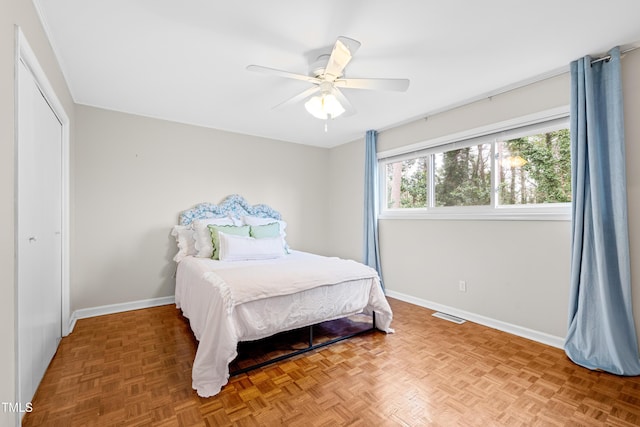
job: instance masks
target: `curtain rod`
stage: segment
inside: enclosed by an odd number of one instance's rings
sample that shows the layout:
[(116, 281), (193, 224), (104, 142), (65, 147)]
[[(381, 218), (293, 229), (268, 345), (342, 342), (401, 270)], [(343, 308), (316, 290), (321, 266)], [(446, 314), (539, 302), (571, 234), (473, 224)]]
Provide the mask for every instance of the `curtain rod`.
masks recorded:
[[(596, 63), (604, 61), (608, 61), (611, 59), (611, 55), (607, 55), (593, 60), (591, 60), (590, 64), (592, 65)], [(634, 50), (640, 48), (640, 46), (634, 46), (620, 52), (621, 57), (625, 54)]]
[(602, 57), (592, 60), (591, 60), (590, 64), (593, 65), (600, 62), (604, 61), (607, 62), (611, 59), (611, 55), (607, 55), (603, 57)]

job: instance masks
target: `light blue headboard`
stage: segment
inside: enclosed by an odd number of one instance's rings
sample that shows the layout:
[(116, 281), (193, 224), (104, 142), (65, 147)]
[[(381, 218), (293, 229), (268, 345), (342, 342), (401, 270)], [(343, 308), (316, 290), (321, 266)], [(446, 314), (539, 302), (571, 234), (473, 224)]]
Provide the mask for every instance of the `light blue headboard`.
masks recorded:
[(273, 218), (279, 220), (281, 219), (281, 214), (272, 208), (263, 204), (251, 205), (240, 195), (235, 194), (229, 196), (217, 205), (209, 203), (202, 203), (195, 206), (194, 208), (183, 211), (179, 217), (179, 225), (189, 225), (193, 220), (218, 217), (225, 217), (229, 216), (239, 218), (243, 216), (254, 216), (264, 218)]

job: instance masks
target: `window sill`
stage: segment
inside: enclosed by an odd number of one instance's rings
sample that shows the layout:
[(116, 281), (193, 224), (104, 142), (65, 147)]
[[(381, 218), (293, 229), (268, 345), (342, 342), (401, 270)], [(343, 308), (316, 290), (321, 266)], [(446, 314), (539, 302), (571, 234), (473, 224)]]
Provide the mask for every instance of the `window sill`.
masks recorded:
[(384, 211), (377, 217), (381, 220), (472, 220), (515, 221), (571, 221), (571, 211), (570, 207), (562, 207), (560, 208), (520, 208), (498, 209), (454, 209), (442, 208), (429, 210), (417, 209), (409, 211)]

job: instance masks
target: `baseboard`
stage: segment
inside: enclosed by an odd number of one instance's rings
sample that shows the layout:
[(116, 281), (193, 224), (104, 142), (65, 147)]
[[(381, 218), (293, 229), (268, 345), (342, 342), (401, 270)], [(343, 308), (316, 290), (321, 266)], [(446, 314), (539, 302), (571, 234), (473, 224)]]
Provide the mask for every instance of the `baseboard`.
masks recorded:
[(128, 302), (101, 306), (76, 310), (72, 314), (69, 320), (69, 333), (72, 332), (77, 320), (87, 318), (141, 309), (165, 305), (175, 304), (175, 296), (167, 296), (169, 297), (164, 297)]
[(495, 329), (551, 346), (562, 349), (564, 344), (564, 338), (551, 335), (546, 333), (515, 325), (480, 315), (444, 305), (387, 289), (385, 292), (387, 296), (410, 303), (436, 311), (442, 312), (476, 323)]
[[(402, 293), (386, 289), (385, 293), (390, 297), (436, 311), (444, 312), (463, 319), (515, 335), (558, 348), (563, 348), (564, 342), (564, 338), (551, 335), (543, 332), (537, 331), (469, 312)], [(73, 312), (69, 321), (69, 334), (73, 331), (76, 321), (80, 319), (158, 306), (172, 304), (176, 303), (174, 296), (164, 297), (107, 305), (76, 310)]]

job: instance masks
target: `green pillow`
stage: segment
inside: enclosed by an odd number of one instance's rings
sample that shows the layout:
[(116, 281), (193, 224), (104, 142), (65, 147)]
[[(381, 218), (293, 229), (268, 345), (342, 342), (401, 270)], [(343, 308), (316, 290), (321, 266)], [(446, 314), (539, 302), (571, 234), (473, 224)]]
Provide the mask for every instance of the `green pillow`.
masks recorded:
[(280, 227), (279, 223), (276, 222), (263, 225), (254, 225), (250, 226), (250, 236), (258, 239), (263, 238), (271, 238), (280, 236)]
[(249, 237), (250, 235), (250, 226), (246, 225), (244, 226), (222, 225), (207, 225), (211, 233), (213, 250), (212, 259), (219, 260), (219, 232), (232, 235), (244, 236)]

